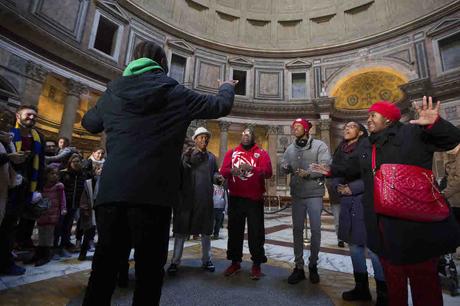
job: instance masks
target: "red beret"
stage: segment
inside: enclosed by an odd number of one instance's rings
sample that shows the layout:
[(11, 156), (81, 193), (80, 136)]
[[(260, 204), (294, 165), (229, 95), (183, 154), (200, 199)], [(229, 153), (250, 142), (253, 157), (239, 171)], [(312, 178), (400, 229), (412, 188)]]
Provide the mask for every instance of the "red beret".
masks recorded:
[(386, 101), (379, 101), (375, 103), (368, 109), (368, 112), (376, 112), (380, 114), (391, 121), (399, 121), (401, 117), (401, 113), (399, 108), (397, 106), (390, 102)]
[(312, 125), (308, 120), (300, 118), (299, 118), (297, 119), (296, 119), (292, 122), (291, 127), (292, 127), (296, 124), (301, 124), (306, 132), (308, 132), (310, 129)]

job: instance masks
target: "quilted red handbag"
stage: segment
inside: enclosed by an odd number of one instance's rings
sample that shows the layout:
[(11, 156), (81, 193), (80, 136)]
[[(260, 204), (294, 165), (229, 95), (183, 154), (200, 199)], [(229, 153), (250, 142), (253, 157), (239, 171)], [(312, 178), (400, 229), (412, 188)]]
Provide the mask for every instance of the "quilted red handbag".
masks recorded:
[(376, 213), (384, 215), (412, 221), (425, 222), (434, 222), (443, 220), (447, 218), (449, 214), (449, 208), (444, 198), (435, 185), (432, 171), (418, 166), (398, 164), (382, 164), (376, 172), (376, 148), (373, 144), (372, 153), (372, 166), (374, 173), (374, 208)]

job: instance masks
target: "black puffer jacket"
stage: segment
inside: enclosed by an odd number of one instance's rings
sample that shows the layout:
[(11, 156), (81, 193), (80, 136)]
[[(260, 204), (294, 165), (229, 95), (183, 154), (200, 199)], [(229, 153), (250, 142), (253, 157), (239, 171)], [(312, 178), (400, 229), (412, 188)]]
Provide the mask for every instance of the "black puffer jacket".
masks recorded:
[(428, 169), (432, 169), (433, 152), (438, 151), (444, 151), (454, 148), (460, 141), (460, 130), (441, 118), (431, 129), (410, 124), (405, 125), (398, 122), (380, 133), (372, 135), (360, 143), (357, 158), (349, 162), (349, 166), (346, 171), (349, 176), (356, 174), (356, 169), (360, 169), (365, 188), (363, 199), (364, 217), (367, 235), (367, 247), (380, 256), (385, 258), (394, 264), (408, 264), (420, 262), (454, 251), (456, 247), (460, 245), (460, 228), (452, 216), (441, 222), (415, 222), (379, 215), (374, 212), (373, 189), (373, 175), (371, 163), (372, 151), (372, 143), (376, 144), (377, 157), (376, 162), (378, 168), (381, 164), (390, 163), (414, 165)]
[(234, 97), (233, 85), (225, 84), (219, 88), (219, 93), (215, 96), (199, 94), (181, 85), (161, 72), (152, 72), (139, 75), (122, 77), (110, 83), (106, 91), (95, 106), (86, 113), (82, 121), (82, 126), (92, 133), (106, 132), (107, 138), (107, 156), (102, 173), (96, 205), (107, 203), (123, 203), (123, 205), (136, 205), (143, 204), (173, 206), (178, 200), (180, 181), (180, 159), (187, 128), (193, 119), (211, 119), (226, 116), (232, 108)]

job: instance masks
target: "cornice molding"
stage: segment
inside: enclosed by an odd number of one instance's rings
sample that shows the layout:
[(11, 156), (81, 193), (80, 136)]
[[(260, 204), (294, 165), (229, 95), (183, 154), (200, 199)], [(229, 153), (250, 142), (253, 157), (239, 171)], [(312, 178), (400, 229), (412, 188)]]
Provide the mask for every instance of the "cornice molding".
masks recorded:
[(168, 39), (166, 43), (172, 48), (175, 49), (177, 49), (187, 54), (191, 55), (195, 53), (195, 48), (193, 47), (188, 43), (182, 40), (180, 40)]

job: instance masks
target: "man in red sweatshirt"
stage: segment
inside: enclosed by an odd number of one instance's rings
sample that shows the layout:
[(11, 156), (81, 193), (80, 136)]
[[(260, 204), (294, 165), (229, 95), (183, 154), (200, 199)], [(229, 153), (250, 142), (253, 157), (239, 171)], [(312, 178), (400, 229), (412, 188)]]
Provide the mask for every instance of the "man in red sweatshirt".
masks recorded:
[(248, 128), (243, 131), (240, 145), (234, 149), (229, 150), (225, 155), (221, 169), (221, 173), (228, 181), (229, 196), (228, 215), (228, 242), (227, 259), (232, 260), (232, 264), (225, 270), (225, 275), (229, 276), (241, 270), (242, 253), (244, 237), (245, 223), (246, 217), (248, 225), (248, 235), (249, 247), (253, 264), (251, 271), (251, 279), (258, 280), (261, 276), (261, 270), (260, 265), (267, 261), (264, 249), (265, 236), (264, 221), (263, 194), (265, 191), (265, 184), (264, 180), (272, 177), (272, 167), (269, 155), (266, 151), (258, 147), (255, 141), (254, 131)]

